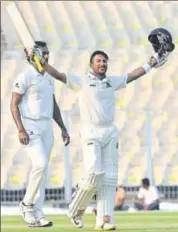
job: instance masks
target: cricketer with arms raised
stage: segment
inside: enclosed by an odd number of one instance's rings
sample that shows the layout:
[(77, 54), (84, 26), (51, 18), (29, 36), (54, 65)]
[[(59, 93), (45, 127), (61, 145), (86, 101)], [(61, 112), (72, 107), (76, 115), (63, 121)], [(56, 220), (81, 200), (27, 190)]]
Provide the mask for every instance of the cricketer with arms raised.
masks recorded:
[[(82, 125), (81, 133), (83, 148), (83, 157), (85, 170), (85, 174), (73, 199), (69, 207), (68, 216), (76, 227), (82, 228), (83, 226), (82, 216), (91, 199), (97, 191), (97, 203), (96, 230), (115, 230), (116, 228), (113, 219), (115, 196), (117, 183), (118, 167), (118, 130), (114, 124), (115, 96), (115, 92), (122, 88), (125, 88), (127, 84), (139, 78), (149, 72), (153, 67), (158, 68), (166, 62), (167, 58), (171, 51), (165, 50), (163, 48), (163, 44), (166, 33), (162, 33), (162, 31), (157, 29), (156, 35), (158, 40), (158, 34), (161, 39), (157, 42), (159, 46), (154, 47), (155, 52), (157, 48), (159, 48), (146, 64), (141, 67), (137, 68), (131, 72), (123, 75), (113, 76), (106, 76), (109, 57), (104, 51), (95, 51), (90, 58), (90, 68), (89, 72), (81, 77), (69, 73), (67, 74), (61, 73), (46, 63), (37, 49), (35, 49), (27, 54), (33, 64), (34, 61), (32, 56), (37, 55), (45, 71), (58, 80), (62, 82), (72, 89), (78, 89), (79, 93), (79, 100)], [(172, 42), (172, 37), (171, 40), (170, 45)]]

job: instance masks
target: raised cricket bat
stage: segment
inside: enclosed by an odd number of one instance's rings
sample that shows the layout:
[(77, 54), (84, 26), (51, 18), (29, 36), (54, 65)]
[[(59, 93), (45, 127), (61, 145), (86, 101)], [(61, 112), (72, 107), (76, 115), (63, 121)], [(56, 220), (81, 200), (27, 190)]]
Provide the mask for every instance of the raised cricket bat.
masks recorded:
[[(6, 2), (6, 9), (8, 14), (12, 21), (12, 24), (15, 26), (16, 30), (17, 31), (22, 43), (23, 43), (24, 47), (30, 47), (34, 45), (34, 41), (32, 36), (29, 31), (17, 7), (14, 2), (15, 1), (10, 1)], [(43, 68), (37, 56), (35, 54), (33, 58), (36, 64), (39, 71), (42, 72), (43, 70)]]

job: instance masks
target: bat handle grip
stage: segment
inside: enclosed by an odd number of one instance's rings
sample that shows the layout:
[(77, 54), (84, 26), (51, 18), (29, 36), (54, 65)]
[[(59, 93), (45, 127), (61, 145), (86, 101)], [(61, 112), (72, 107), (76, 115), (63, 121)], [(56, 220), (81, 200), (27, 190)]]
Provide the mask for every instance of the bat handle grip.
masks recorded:
[(44, 69), (41, 64), (39, 60), (37, 55), (33, 55), (35, 56), (33, 58), (36, 64), (39, 71), (42, 72), (44, 71)]

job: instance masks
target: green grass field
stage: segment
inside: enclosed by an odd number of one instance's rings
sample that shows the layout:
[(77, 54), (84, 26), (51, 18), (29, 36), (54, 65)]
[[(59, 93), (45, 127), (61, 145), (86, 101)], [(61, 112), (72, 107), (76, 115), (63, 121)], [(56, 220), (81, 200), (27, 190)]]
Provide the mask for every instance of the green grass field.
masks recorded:
[[(162, 212), (151, 212), (153, 213), (145, 212), (140, 213), (115, 213), (115, 222), (117, 226), (117, 231), (122, 232), (137, 232), (135, 231), (142, 232), (178, 232), (178, 212), (171, 213), (167, 212), (166, 213)], [(35, 231), (40, 231), (61, 232), (71, 232), (78, 231), (85, 232), (94, 231), (95, 216), (91, 215), (86, 215), (84, 218), (84, 228), (80, 229), (74, 228), (66, 216), (61, 215), (57, 216), (51, 216), (47, 217), (53, 221), (53, 227), (49, 228), (29, 228), (22, 220), (20, 216), (1, 216), (1, 232), (25, 232), (34, 230)]]

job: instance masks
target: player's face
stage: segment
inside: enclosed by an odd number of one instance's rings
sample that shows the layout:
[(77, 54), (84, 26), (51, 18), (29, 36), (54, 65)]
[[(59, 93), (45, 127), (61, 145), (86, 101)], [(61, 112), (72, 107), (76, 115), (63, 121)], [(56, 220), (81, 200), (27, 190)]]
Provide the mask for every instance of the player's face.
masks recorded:
[(142, 186), (144, 189), (148, 189), (148, 186), (144, 184), (142, 184)]
[(102, 55), (96, 55), (93, 59), (92, 64), (91, 62), (91, 67), (95, 73), (99, 75), (103, 75), (105, 74), (107, 70), (107, 65), (108, 67), (107, 63), (107, 59)]
[(43, 47), (39, 48), (41, 49), (43, 56), (43, 57), (48, 63), (49, 57), (49, 52), (48, 47)]

